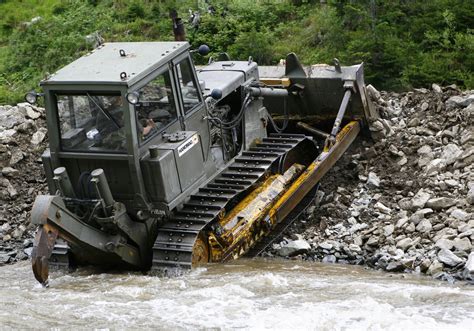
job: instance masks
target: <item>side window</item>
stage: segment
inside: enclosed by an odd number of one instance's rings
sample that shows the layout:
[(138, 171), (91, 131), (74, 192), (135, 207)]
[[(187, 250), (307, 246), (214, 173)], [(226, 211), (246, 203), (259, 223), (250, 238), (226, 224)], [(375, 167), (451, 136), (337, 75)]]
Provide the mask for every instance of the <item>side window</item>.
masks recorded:
[(135, 107), (137, 119), (137, 130), (140, 142), (148, 140), (177, 119), (177, 114), (175, 106), (174, 97), (172, 91), (170, 75), (168, 69), (139, 90), (139, 103)]
[(177, 65), (177, 69), (180, 87), (183, 99), (183, 104), (185, 113), (187, 113), (197, 105), (201, 102), (201, 96), (199, 95), (195, 79), (194, 78), (192, 65), (189, 58), (186, 58)]

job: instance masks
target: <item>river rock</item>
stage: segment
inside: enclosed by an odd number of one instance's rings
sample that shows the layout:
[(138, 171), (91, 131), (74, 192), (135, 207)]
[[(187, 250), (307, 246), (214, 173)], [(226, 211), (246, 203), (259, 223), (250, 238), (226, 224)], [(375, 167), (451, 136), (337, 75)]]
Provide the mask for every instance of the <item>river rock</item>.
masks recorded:
[(463, 260), (457, 256), (452, 252), (450, 250), (442, 249), (438, 252), (437, 258), (438, 256), (438, 260), (442, 262), (444, 264), (453, 267), (463, 262)]
[(470, 275), (474, 275), (474, 252), (471, 252), (468, 257), (468, 259), (464, 267), (465, 272)]
[(3, 176), (8, 177), (17, 177), (19, 175), (19, 171), (11, 167), (4, 167), (1, 172)]
[(427, 176), (431, 176), (439, 174), (438, 173), (446, 168), (446, 164), (444, 159), (442, 159), (438, 158), (431, 161), (430, 161), (426, 167), (426, 172)]
[(441, 157), (444, 161), (445, 164), (448, 165), (452, 164), (456, 161), (458, 157), (462, 155), (463, 151), (457, 145), (453, 144), (449, 144), (444, 147), (442, 152)]
[(473, 203), (474, 205), (474, 184), (469, 190), (467, 194), (467, 195), (466, 199), (468, 203), (472, 205)]
[(454, 209), (450, 214), (450, 216), (461, 221), (466, 221), (469, 219), (470, 215), (470, 214), (460, 209)]
[(469, 106), (473, 101), (474, 103), (474, 95), (470, 95), (466, 97), (460, 96), (453, 96), (448, 99), (445, 103), (448, 110), (458, 107), (463, 108)]
[(426, 258), (427, 259), (423, 259), (420, 265), (420, 268), (421, 272), (426, 273), (429, 268), (431, 264), (432, 263), (430, 259)]
[(420, 189), (411, 201), (412, 208), (416, 210), (417, 209), (423, 208), (430, 198), (431, 196), (430, 194), (426, 192), (422, 189)]
[(393, 234), (395, 227), (393, 224), (390, 224), (383, 227), (384, 236), (387, 237), (391, 236)]
[(277, 251), (280, 256), (287, 257), (295, 256), (309, 251), (311, 247), (309, 243), (303, 239), (299, 239), (299, 240), (290, 241), (286, 244), (280, 246), (282, 247)]
[(432, 230), (432, 226), (431, 222), (427, 219), (423, 219), (416, 227), (416, 231), (417, 231), (421, 233), (427, 233), (431, 231)]
[(403, 217), (401, 218), (397, 221), (396, 228), (401, 228), (408, 222), (408, 218), (407, 217)]
[(440, 239), (435, 242), (435, 246), (441, 249), (450, 250), (454, 247), (454, 242), (451, 240), (443, 238)]
[(24, 115), (19, 111), (17, 107), (12, 107), (8, 109), (5, 108), (0, 106), (0, 132), (4, 130), (11, 129), (12, 129), (16, 126), (22, 123), (25, 119)]
[(335, 256), (331, 254), (332, 255), (326, 255), (322, 260), (323, 263), (336, 263), (337, 260)]
[(415, 127), (419, 126), (421, 122), (419, 118), (417, 117), (413, 118), (407, 123), (408, 128), (409, 127)]
[(319, 244), (318, 247), (325, 250), (330, 250), (334, 247), (333, 246), (331, 243), (327, 242), (323, 242)]
[(374, 208), (382, 212), (383, 213), (389, 214), (391, 211), (391, 209), (387, 207), (383, 204), (381, 202), (377, 202), (374, 206)]
[(470, 252), (472, 248), (472, 245), (470, 239), (466, 237), (462, 238), (455, 238), (453, 241), (454, 248), (459, 251)]
[(378, 176), (373, 172), (369, 172), (367, 180), (367, 185), (368, 183), (369, 187), (379, 187), (380, 185), (380, 180)]
[(7, 144), (12, 142), (16, 139), (14, 138), (17, 133), (18, 132), (14, 129), (8, 129), (6, 130), (0, 129), (0, 143)]
[(412, 239), (407, 237), (408, 238), (401, 239), (401, 240), (397, 242), (396, 247), (402, 249), (404, 251), (405, 251), (413, 244), (413, 240)]
[(398, 206), (403, 210), (408, 210), (412, 208), (412, 202), (410, 198), (403, 198), (398, 201)]
[(431, 263), (431, 264), (426, 273), (429, 275), (435, 275), (442, 271), (443, 269), (443, 264), (436, 259)]
[(375, 87), (370, 84), (366, 86), (367, 91), (372, 99), (373, 100), (379, 100), (381, 98), (381, 94), (380, 93)]
[(25, 248), (23, 251), (28, 257), (32, 257), (31, 256), (33, 249), (33, 247), (27, 247), (29, 248)]
[(0, 191), (0, 192), (9, 194), (7, 195), (12, 198), (17, 196), (17, 191), (10, 182), (7, 178), (4, 178), (0, 177), (0, 187), (1, 187), (5, 188)]
[(455, 205), (456, 204), (456, 200), (451, 198), (443, 197), (439, 197), (437, 198), (433, 198), (427, 201), (426, 206), (435, 210), (446, 209)]
[(442, 91), (441, 87), (437, 84), (433, 83), (432, 86), (433, 91), (439, 94), (443, 93), (442, 92)]
[(411, 233), (415, 232), (416, 228), (414, 223), (411, 222), (405, 229), (405, 232), (410, 233)]
[(350, 244), (349, 247), (348, 247), (351, 252), (359, 253), (361, 252), (361, 248), (358, 245), (354, 244)]
[(391, 261), (386, 267), (386, 271), (395, 272), (399, 272), (404, 270), (405, 268), (405, 267), (401, 262), (397, 261)]
[(8, 263), (11, 257), (9, 255), (4, 253), (0, 253), (0, 265)]
[(41, 115), (41, 113), (36, 111), (30, 107), (26, 107), (26, 114), (29, 118), (34, 120), (39, 118)]
[(11, 155), (9, 163), (10, 166), (13, 166), (22, 160), (23, 160), (24, 156), (22, 151), (19, 149), (14, 149), (11, 153)]
[(39, 130), (34, 133), (31, 140), (31, 144), (36, 145), (38, 145), (45, 139), (47, 131), (45, 128), (40, 128)]
[(16, 228), (15, 229), (12, 234), (13, 238), (18, 239), (20, 239), (23, 235), (25, 233), (26, 229), (25, 225), (21, 224)]
[(375, 236), (371, 236), (367, 241), (366, 244), (369, 246), (377, 246), (379, 241), (379, 238)]

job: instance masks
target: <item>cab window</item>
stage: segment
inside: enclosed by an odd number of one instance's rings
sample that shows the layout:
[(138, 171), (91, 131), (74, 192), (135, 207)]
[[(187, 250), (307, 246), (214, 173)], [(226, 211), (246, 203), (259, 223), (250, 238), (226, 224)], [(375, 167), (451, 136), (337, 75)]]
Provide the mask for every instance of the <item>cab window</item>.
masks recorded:
[(201, 97), (198, 90), (196, 81), (193, 74), (193, 69), (192, 64), (189, 58), (184, 58), (177, 66), (177, 71), (179, 80), (179, 84), (183, 100), (183, 104), (185, 113), (187, 113), (193, 109), (197, 105), (201, 102)]
[(137, 129), (139, 141), (144, 142), (148, 140), (177, 120), (177, 116), (169, 71), (167, 70), (159, 75), (145, 86), (138, 90), (139, 96), (139, 103), (135, 107), (137, 122)]
[(123, 98), (120, 94), (112, 95), (90, 92), (64, 94), (60, 93), (55, 94), (59, 121), (59, 125), (61, 136), (61, 148), (66, 151), (103, 152), (125, 152), (126, 149), (125, 142)]

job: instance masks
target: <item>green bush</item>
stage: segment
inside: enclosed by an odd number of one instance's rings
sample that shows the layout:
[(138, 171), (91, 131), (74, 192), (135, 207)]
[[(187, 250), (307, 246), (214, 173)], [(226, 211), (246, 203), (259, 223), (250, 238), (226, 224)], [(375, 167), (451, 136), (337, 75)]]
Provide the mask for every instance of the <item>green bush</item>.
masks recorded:
[[(21, 100), (25, 92), (36, 87), (41, 79), (90, 50), (93, 45), (87, 43), (85, 37), (89, 34), (97, 32), (108, 41), (173, 40), (169, 10), (175, 8), (186, 23), (189, 9), (200, 10), (201, 22), (197, 29), (186, 26), (187, 38), (194, 49), (206, 42), (211, 48), (211, 56), (216, 58), (220, 52), (228, 52), (233, 59), (245, 60), (250, 56), (261, 65), (275, 64), (290, 52), (295, 52), (304, 64), (331, 63), (336, 56), (346, 66), (364, 61), (366, 68), (366, 81), (384, 89), (405, 89), (411, 87), (429, 86), (433, 82), (445, 85), (455, 83), (464, 88), (474, 88), (473, 70), (474, 66), (474, 13), (471, 1), (455, 0), (411, 1), (388, 0), (384, 1), (364, 0), (355, 1), (329, 0), (322, 6), (318, 0), (281, 1), (253, 0), (214, 0), (210, 2), (216, 9), (216, 15), (207, 14), (207, 3), (203, 0), (132, 0), (42, 0), (0, 0), (0, 55), (0, 103), (11, 103)], [(207, 62), (207, 58), (195, 56), (196, 63), (203, 64)], [(42, 18), (35, 22), (30, 21), (37, 16)]]
[(130, 4), (127, 11), (127, 18), (130, 19), (144, 18), (145, 16), (145, 10), (141, 4), (137, 2)]

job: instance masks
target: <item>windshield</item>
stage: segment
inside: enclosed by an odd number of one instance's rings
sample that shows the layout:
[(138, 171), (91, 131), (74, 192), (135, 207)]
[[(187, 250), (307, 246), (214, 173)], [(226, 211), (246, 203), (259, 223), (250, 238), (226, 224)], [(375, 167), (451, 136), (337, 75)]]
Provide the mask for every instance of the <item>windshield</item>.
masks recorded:
[(123, 104), (123, 98), (119, 95), (99, 95), (85, 92), (80, 94), (56, 94), (57, 105), (61, 138), (61, 145), (63, 150), (93, 152), (123, 152), (126, 150), (125, 139)]

